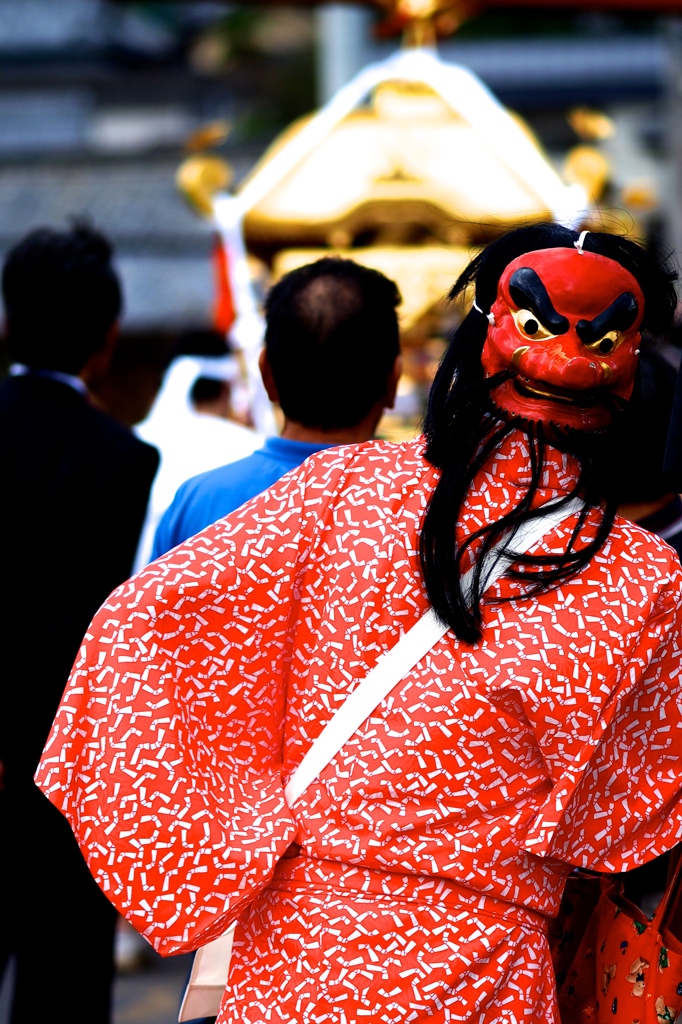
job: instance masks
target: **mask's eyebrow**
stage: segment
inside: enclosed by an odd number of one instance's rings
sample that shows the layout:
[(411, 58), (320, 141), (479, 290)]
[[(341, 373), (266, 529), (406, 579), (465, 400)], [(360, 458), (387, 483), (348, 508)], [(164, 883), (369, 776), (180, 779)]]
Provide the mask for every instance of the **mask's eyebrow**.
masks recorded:
[(639, 308), (634, 294), (625, 291), (617, 299), (600, 314), (591, 321), (583, 319), (578, 321), (576, 325), (576, 332), (582, 341), (587, 344), (594, 342), (611, 330), (625, 331), (631, 326), (637, 316)]
[(509, 282), (509, 291), (512, 299), (519, 308), (530, 309), (545, 328), (555, 334), (562, 334), (567, 332), (569, 327), (569, 320), (555, 310), (548, 293), (542, 281), (536, 272), (531, 268), (522, 267), (515, 271)]

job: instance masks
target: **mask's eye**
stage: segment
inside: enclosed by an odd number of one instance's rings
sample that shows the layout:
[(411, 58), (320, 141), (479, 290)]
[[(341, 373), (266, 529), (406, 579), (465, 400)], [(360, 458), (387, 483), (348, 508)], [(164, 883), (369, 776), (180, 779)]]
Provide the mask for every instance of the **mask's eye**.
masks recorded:
[(517, 311), (510, 311), (519, 332), (522, 337), (529, 338), (533, 340), (546, 340), (557, 336), (546, 329), (538, 320), (536, 316), (532, 311), (526, 309), (522, 309)]
[(619, 346), (622, 340), (623, 336), (619, 331), (613, 330), (608, 332), (601, 338), (587, 345), (588, 348), (602, 355), (609, 355)]

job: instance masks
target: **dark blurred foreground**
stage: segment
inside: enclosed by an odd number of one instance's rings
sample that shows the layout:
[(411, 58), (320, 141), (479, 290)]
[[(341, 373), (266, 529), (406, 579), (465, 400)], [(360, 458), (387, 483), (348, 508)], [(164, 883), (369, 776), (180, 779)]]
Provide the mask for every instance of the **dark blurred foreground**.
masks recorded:
[(163, 958), (152, 952), (149, 958), (149, 966), (133, 973), (118, 975), (114, 988), (114, 1011), (113, 1024), (174, 1024), (177, 1020), (180, 997), (191, 966), (191, 955)]
[[(142, 969), (129, 973), (119, 974), (114, 984), (114, 1009), (113, 1024), (173, 1024), (177, 1021), (180, 997), (191, 966), (191, 955), (167, 958), (162, 958), (150, 950), (148, 956), (148, 964)], [(0, 1024), (9, 1024), (10, 980), (9, 976), (0, 990)], [(39, 955), (36, 959), (36, 997), (38, 1001), (42, 1000), (39, 971)], [(41, 943), (38, 932), (36, 936), (37, 954)]]

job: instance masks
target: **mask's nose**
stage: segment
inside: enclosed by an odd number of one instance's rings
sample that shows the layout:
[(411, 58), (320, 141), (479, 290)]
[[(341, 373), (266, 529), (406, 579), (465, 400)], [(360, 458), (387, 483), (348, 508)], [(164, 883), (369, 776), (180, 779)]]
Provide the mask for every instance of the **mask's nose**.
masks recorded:
[(569, 359), (561, 368), (559, 374), (562, 386), (570, 388), (590, 390), (602, 385), (604, 381), (604, 370), (597, 359), (584, 356), (576, 356)]

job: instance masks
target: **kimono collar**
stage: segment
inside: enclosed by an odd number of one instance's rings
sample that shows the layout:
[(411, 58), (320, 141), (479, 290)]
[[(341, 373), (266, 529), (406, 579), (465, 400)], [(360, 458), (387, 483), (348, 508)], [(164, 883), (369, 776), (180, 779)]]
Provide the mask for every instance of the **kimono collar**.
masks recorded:
[[(532, 478), (529, 439), (523, 430), (519, 429), (509, 434), (502, 442), (489, 461), (477, 475), (471, 493), (471, 501), (484, 498), (486, 504), (492, 503), (502, 510), (517, 502), (521, 495), (513, 492), (526, 490), (531, 483)], [(533, 502), (534, 508), (563, 496), (573, 489), (579, 477), (579, 464), (574, 457), (546, 444), (544, 455), (544, 464), (541, 482)]]

